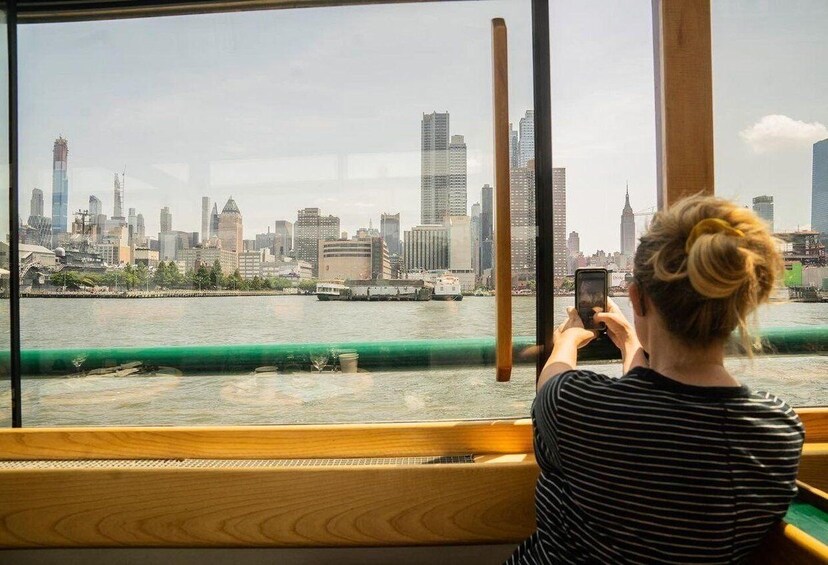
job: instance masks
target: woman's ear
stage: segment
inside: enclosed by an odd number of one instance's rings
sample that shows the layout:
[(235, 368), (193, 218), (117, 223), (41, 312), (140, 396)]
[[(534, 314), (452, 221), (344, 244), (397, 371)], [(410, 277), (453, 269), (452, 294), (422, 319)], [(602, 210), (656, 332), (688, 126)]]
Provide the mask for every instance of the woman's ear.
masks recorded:
[(632, 282), (628, 289), (630, 301), (636, 316), (642, 317), (645, 316), (645, 310), (644, 298), (636, 282)]

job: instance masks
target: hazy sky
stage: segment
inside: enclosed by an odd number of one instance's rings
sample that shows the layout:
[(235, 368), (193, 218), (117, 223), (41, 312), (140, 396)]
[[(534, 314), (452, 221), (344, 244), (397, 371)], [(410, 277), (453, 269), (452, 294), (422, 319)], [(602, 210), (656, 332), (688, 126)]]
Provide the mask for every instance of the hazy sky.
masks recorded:
[[(379, 222), (380, 212), (401, 212), (404, 229), (420, 221), (420, 115), (437, 110), (451, 113), (451, 133), (465, 135), (469, 158), (469, 206), (480, 199), (480, 186), (492, 182), (490, 18), (505, 17), (510, 34), (510, 110), (514, 124), (532, 104), (530, 1), (491, 1), (270, 11), (84, 23), (28, 25), (20, 28), (21, 216), (28, 216), (31, 188), (44, 189), (47, 215), (51, 209), (51, 147), (58, 134), (69, 139), (70, 211), (86, 208), (90, 193), (100, 197), (111, 216), (113, 172), (126, 170), (126, 205), (145, 214), (148, 234), (158, 232), (160, 207), (171, 207), (174, 230), (199, 231), (201, 195), (224, 203), (232, 194), (243, 214), (246, 239), (282, 218), (295, 222), (297, 209), (311, 205), (341, 217), (344, 231)], [(552, 1), (553, 164), (567, 168), (567, 231), (579, 231), (583, 251), (619, 249), (619, 223), (625, 183), (629, 181), (632, 206), (638, 212), (655, 205), (655, 154), (651, 9), (647, 0)], [(811, 143), (828, 136), (828, 33), (828, 4), (822, 1), (780, 2), (714, 2), (713, 26), (717, 188), (719, 192), (747, 202), (758, 193), (776, 196), (777, 228), (809, 223)]]

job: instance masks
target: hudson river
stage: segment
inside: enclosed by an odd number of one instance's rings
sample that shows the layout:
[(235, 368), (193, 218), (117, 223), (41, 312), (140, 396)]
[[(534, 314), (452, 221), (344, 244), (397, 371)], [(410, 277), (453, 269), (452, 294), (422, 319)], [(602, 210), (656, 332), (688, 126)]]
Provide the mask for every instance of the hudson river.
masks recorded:
[[(534, 365), (516, 365), (510, 383), (495, 383), (494, 367), (456, 367), (349, 374), (297, 372), (292, 374), (154, 375), (119, 377), (95, 376), (23, 379), (23, 417), (25, 426), (100, 425), (219, 425), (346, 422), (525, 417), (529, 412), (534, 394)], [(315, 297), (279, 296), (146, 299), (21, 299), (21, 336), (23, 349), (330, 342), (483, 337), (495, 335), (493, 297), (468, 297), (461, 302), (319, 302)], [(752, 361), (730, 358), (728, 367), (752, 388), (771, 391), (795, 405), (828, 405), (828, 355), (762, 357)], [(828, 304), (781, 303), (764, 307), (759, 316), (760, 328), (828, 325)], [(535, 297), (513, 297), (514, 335), (535, 335)], [(0, 425), (8, 426), (10, 395), (7, 386), (0, 393)], [(609, 375), (620, 375), (619, 364), (592, 365)], [(556, 298), (556, 310), (561, 318), (573, 297)], [(0, 316), (7, 320), (8, 302), (1, 303)], [(616, 298), (620, 306), (629, 314), (628, 299)], [(8, 327), (4, 323), (1, 338), (8, 344)]]

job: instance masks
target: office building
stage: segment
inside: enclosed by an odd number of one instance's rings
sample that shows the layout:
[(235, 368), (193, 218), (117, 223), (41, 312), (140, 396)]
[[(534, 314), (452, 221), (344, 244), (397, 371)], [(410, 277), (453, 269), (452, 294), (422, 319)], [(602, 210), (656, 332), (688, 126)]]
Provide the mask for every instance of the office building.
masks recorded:
[(481, 227), (481, 207), (480, 203), (474, 203), (471, 208), (471, 218), (470, 222), (471, 236), (472, 267), (476, 276), (480, 275)]
[(580, 240), (578, 232), (572, 231), (569, 235), (567, 239), (567, 251), (570, 256), (577, 256), (580, 252)]
[(184, 263), (186, 272), (196, 271), (202, 265), (209, 269), (211, 269), (217, 259), (224, 274), (233, 274), (238, 267), (238, 253), (215, 247), (195, 247), (193, 248), (180, 250), (178, 259)]
[(629, 191), (627, 185), (625, 200), (625, 204), (622, 211), (620, 227), (620, 248), (621, 254), (631, 260), (634, 256), (636, 248), (635, 223), (635, 216), (629, 200)]
[(128, 210), (127, 221), (130, 230), (134, 235), (137, 231), (137, 216), (135, 208), (129, 208)]
[(824, 245), (828, 246), (828, 138), (813, 144), (812, 183), (811, 222), (811, 229), (821, 233), (821, 239)]
[(774, 201), (773, 196), (762, 195), (753, 198), (752, 201), (754, 214), (755, 213), (766, 222), (768, 228), (772, 233), (774, 230)]
[(160, 233), (172, 232), (172, 215), (170, 211), (169, 207), (162, 207), (160, 214)]
[(493, 188), (487, 184), (481, 188), (481, 217), (480, 221), (481, 227), (481, 233), (480, 268), (481, 274), (487, 270), (493, 268)]
[(52, 206), (52, 232), (56, 236), (67, 232), (68, 224), (68, 205), (69, 197), (68, 174), (68, 141), (60, 136), (54, 143), (53, 150)]
[(210, 229), (210, 222), (211, 218), (210, 209), (210, 198), (207, 196), (203, 196), (201, 200), (202, 205), (201, 208), (201, 241), (205, 242), (209, 240), (211, 236)]
[(223, 250), (239, 253), (243, 251), (243, 225), (241, 213), (234, 199), (230, 197), (219, 215), (218, 230), (218, 236)]
[(88, 208), (89, 213), (92, 218), (96, 218), (101, 215), (103, 215), (102, 201), (93, 195), (89, 195)]
[(534, 160), (529, 160), (525, 166), (521, 166), (510, 171), (511, 240), (511, 260), (512, 272), (520, 279), (533, 279), (536, 271), (536, 184), (534, 164)]
[(467, 148), (463, 135), (452, 135), (448, 150), (449, 170), (449, 208), (448, 212), (450, 216), (462, 216), (467, 215), (468, 211), (467, 206)]
[(296, 258), (311, 263), (314, 275), (318, 274), (318, 242), (321, 241), (338, 239), (340, 234), (340, 218), (331, 215), (321, 216), (319, 208), (305, 208), (298, 211), (297, 216), (297, 221), (295, 225), (294, 244)]
[(424, 270), (449, 269), (449, 233), (445, 225), (439, 224), (417, 226), (408, 231), (404, 231), (404, 264), (406, 272), (414, 272)]
[(217, 207), (217, 203), (214, 202), (210, 217), (209, 239), (216, 237), (218, 237), (219, 225), (219, 215)]
[(566, 232), (566, 168), (553, 168), (552, 188), (554, 205), (552, 213), (553, 219), (553, 268), (556, 284), (560, 284), (567, 273)]
[(246, 251), (238, 254), (238, 268), (241, 278), (246, 280), (250, 280), (257, 276), (261, 276), (261, 265), (265, 258), (270, 257), (269, 250), (266, 248), (261, 250)]
[(123, 213), (124, 195), (124, 187), (117, 173), (114, 174), (114, 206), (112, 220), (124, 220), (125, 218)]
[(386, 243), (390, 255), (400, 255), (402, 251), (402, 247), (400, 237), (400, 214), (381, 213), (381, 220), (380, 235)]
[(42, 190), (35, 188), (32, 191), (30, 206), (30, 217), (42, 217), (44, 205), (43, 194)]
[(518, 161), (518, 167), (526, 167), (530, 160), (534, 160), (535, 151), (534, 130), (534, 110), (527, 110), (524, 117), (520, 119), (519, 124)]
[(268, 250), (271, 255), (275, 254), (276, 233), (270, 231), (270, 227), (268, 227), (268, 231), (265, 233), (255, 234), (255, 242), (254, 251)]
[(512, 122), (509, 125), (509, 145), (510, 165), (510, 169), (519, 167), (519, 141), (518, 132), (514, 128)]
[(440, 224), (448, 216), (449, 210), (448, 170), (449, 122), (449, 114), (434, 112), (430, 114), (424, 114), (421, 123), (421, 220), (422, 224)]
[(136, 234), (137, 238), (141, 245), (145, 245), (146, 239), (146, 232), (144, 216), (140, 213), (138, 213), (136, 219)]
[(369, 238), (346, 240), (319, 240), (318, 245), (318, 279), (323, 280), (366, 280), (391, 279), (391, 266), (387, 246), (381, 237), (367, 237)]
[(275, 223), (275, 233), (274, 250), (273, 252), (276, 257), (281, 257), (290, 254), (293, 250), (293, 237), (294, 227), (292, 222), (284, 220), (277, 220)]
[(471, 246), (472, 242), (471, 229), (471, 217), (464, 215), (458, 216), (450, 216), (445, 224), (449, 234), (449, 270), (453, 271), (466, 273), (472, 271), (472, 257)]

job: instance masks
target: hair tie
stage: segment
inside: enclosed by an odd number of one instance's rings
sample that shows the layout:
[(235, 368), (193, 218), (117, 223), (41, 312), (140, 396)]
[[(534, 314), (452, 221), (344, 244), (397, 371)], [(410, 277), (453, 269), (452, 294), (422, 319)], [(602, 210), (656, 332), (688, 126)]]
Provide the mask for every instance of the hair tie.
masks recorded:
[(698, 238), (702, 235), (708, 234), (725, 233), (732, 236), (744, 237), (744, 232), (734, 227), (726, 221), (719, 218), (707, 218), (698, 222), (691, 231), (686, 241), (685, 248), (685, 252), (689, 253), (691, 248)]

